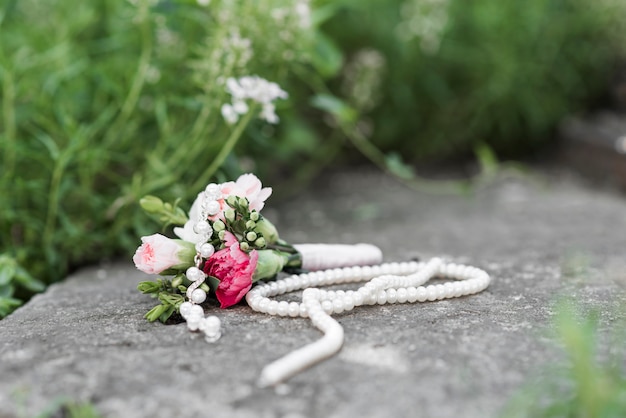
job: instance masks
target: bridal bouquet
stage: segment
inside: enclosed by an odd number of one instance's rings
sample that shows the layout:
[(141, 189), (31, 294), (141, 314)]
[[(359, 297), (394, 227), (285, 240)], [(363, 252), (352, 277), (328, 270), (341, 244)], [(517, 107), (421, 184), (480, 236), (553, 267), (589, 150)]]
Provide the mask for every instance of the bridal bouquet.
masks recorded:
[(161, 302), (144, 316), (150, 321), (158, 320), (165, 322), (174, 312), (180, 312), (181, 305), (201, 304), (210, 296), (215, 296), (223, 309), (238, 303), (258, 280), (273, 280), (282, 270), (315, 270), (380, 263), (383, 255), (378, 248), (369, 244), (346, 245), (310, 244), (292, 245), (282, 240), (273, 224), (261, 215), (266, 200), (271, 194), (272, 188), (262, 187), (261, 181), (252, 174), (244, 174), (235, 181), (219, 184), (211, 183), (198, 195), (187, 216), (177, 203), (165, 203), (157, 197), (147, 195), (139, 202), (146, 212), (166, 225), (176, 225), (173, 230), (177, 240), (158, 234), (141, 237), (142, 243), (134, 255), (133, 260), (138, 269), (149, 274), (158, 274), (162, 276), (155, 281), (143, 281), (138, 286), (139, 291), (152, 295)]

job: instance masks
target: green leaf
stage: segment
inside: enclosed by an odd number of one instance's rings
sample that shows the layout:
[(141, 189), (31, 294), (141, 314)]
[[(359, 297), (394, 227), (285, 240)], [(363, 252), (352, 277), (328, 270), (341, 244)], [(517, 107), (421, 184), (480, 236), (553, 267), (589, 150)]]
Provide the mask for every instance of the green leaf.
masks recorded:
[(12, 281), (16, 273), (17, 265), (16, 261), (11, 257), (7, 255), (2, 255), (0, 258), (0, 286), (8, 284)]
[(345, 123), (353, 123), (357, 118), (358, 114), (356, 110), (355, 110), (343, 101), (335, 96), (327, 94), (319, 94), (321, 95), (314, 96), (311, 101), (311, 105), (314, 107), (327, 112), (335, 116), (341, 121)]
[(412, 168), (408, 165), (403, 162), (400, 155), (396, 153), (390, 153), (386, 156), (385, 160), (387, 168), (395, 175), (401, 178), (406, 179), (415, 179), (415, 174)]
[(216, 290), (219, 285), (220, 281), (218, 278), (212, 276), (208, 276), (206, 279), (206, 282), (212, 290)]
[(315, 43), (312, 58), (313, 67), (325, 78), (330, 78), (336, 75), (341, 70), (343, 63), (343, 55), (340, 49), (331, 38), (321, 32), (317, 32), (315, 38)]
[(162, 288), (162, 284), (160, 283), (155, 282), (151, 281), (143, 281), (138, 284), (137, 289), (144, 294), (153, 293), (159, 292)]
[(480, 164), (483, 174), (492, 174), (497, 172), (499, 164), (496, 156), (491, 147), (490, 148), (487, 144), (482, 142), (474, 147), (474, 152)]
[(16, 309), (17, 307), (21, 306), (22, 302), (18, 299), (10, 297), (0, 297), (0, 318), (6, 316)]
[(315, 7), (312, 14), (312, 19), (313, 26), (318, 27), (325, 22), (332, 18), (337, 12), (340, 9), (341, 5), (337, 3), (331, 3)]
[(8, 298), (13, 296), (14, 292), (14, 287), (10, 284), (6, 284), (4, 285), (0, 285), (0, 298), (3, 297)]
[(183, 296), (179, 294), (175, 294), (167, 292), (160, 292), (158, 296), (159, 299), (163, 304), (176, 306), (180, 304), (184, 301), (184, 297)]
[(169, 318), (176, 310), (176, 306), (172, 305), (171, 305), (159, 316), (159, 320), (163, 323), (165, 323)]
[(23, 267), (17, 266), (16, 271), (14, 278), (14, 282), (18, 284), (22, 287), (30, 291), (35, 292), (41, 292), (45, 290), (46, 286), (43, 282), (31, 276)]
[(168, 308), (168, 306), (161, 304), (154, 307), (143, 316), (148, 320), (148, 321), (153, 322), (160, 318), (160, 317)]

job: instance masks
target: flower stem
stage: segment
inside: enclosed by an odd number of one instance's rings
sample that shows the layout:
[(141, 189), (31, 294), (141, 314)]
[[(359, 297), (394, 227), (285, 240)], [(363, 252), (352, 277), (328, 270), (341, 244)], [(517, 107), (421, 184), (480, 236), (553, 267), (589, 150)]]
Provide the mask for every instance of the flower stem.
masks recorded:
[(252, 117), (256, 113), (255, 109), (251, 109), (239, 122), (235, 127), (215, 158), (212, 162), (192, 186), (192, 190), (199, 190), (215, 173), (222, 165), (237, 143)]
[(3, 172), (5, 178), (11, 179), (14, 171), (15, 163), (16, 132), (15, 111), (15, 86), (12, 72), (5, 67), (3, 77), (3, 95), (2, 99), (3, 104), (2, 108), (3, 118), (5, 128), (4, 133), (5, 142), (4, 159), (4, 167)]
[(120, 137), (120, 132), (123, 131), (122, 126), (126, 123), (136, 106), (140, 94), (145, 82), (147, 72), (149, 68), (153, 47), (150, 23), (148, 2), (141, 2), (141, 8), (138, 15), (140, 19), (140, 27), (142, 47), (138, 63), (137, 69), (128, 93), (121, 107), (120, 112), (110, 128), (109, 128), (105, 139), (105, 143)]

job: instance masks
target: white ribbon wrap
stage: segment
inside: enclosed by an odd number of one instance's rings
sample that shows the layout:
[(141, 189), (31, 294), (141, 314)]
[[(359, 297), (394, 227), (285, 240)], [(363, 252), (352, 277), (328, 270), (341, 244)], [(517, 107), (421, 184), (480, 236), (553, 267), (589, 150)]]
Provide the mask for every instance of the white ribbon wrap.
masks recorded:
[(374, 245), (361, 243), (356, 245), (336, 244), (302, 244), (294, 245), (297, 251), (302, 254), (302, 270), (314, 271), (345, 267), (350, 266), (360, 266), (380, 264), (383, 258), (382, 251)]

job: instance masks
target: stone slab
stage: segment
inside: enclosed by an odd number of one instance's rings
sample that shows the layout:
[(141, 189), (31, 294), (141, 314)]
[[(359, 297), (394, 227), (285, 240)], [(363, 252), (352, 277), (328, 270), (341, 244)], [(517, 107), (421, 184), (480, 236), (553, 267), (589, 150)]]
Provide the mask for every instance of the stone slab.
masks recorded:
[(377, 171), (355, 169), (326, 175), (282, 204), (269, 201), (264, 214), (276, 223), (284, 238), (292, 242), (369, 242), (380, 246), (389, 261), (438, 256), (484, 268), (494, 277), (489, 290), (471, 297), (419, 304), (368, 306), (335, 316), (345, 329), (345, 346), (337, 356), (302, 373), (280, 387), (260, 389), (255, 384), (263, 365), (321, 336), (305, 319), (275, 318), (253, 312), (245, 304), (215, 313), (222, 318), (223, 337), (213, 346), (193, 337), (182, 324), (147, 323), (141, 316), (155, 303), (135, 290), (137, 282), (149, 278), (125, 261), (86, 268), (46, 290), (0, 323), (0, 417), (35, 416), (62, 397), (91, 402), (105, 417), (255, 417), (280, 418), (325, 417), (495, 417), (512, 394), (532, 375), (551, 363), (557, 356), (546, 330), (556, 299), (568, 294), (590, 308), (600, 309), (602, 328), (610, 328), (620, 315), (626, 282), (626, 199), (612, 191), (599, 190), (563, 175), (503, 176), (469, 196), (437, 196), (413, 192)]

